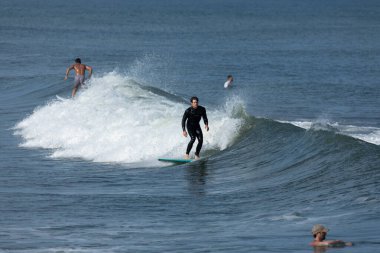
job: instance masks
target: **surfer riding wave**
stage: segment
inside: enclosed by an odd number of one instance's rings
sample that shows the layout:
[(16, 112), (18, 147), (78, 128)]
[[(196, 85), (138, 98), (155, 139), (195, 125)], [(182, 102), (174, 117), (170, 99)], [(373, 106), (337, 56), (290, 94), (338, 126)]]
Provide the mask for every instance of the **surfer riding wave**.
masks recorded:
[(197, 159), (199, 159), (199, 154), (202, 147), (203, 141), (203, 134), (199, 123), (202, 117), (203, 117), (205, 128), (207, 131), (209, 130), (207, 117), (206, 110), (204, 107), (198, 105), (198, 101), (199, 101), (197, 97), (192, 97), (190, 101), (191, 101), (191, 106), (185, 112), (182, 119), (182, 123), (183, 135), (187, 138), (187, 133), (185, 129), (185, 124), (187, 120), (187, 130), (191, 138), (186, 150), (185, 159), (190, 159), (189, 154), (191, 150), (196, 138), (198, 139), (198, 143), (196, 148), (195, 157)]

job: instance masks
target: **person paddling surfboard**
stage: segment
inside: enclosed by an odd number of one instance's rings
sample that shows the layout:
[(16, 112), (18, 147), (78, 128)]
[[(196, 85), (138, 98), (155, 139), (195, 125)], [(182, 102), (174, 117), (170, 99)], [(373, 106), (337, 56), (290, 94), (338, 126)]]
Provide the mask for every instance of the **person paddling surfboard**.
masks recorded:
[[(202, 147), (203, 141), (203, 134), (199, 123), (202, 117), (204, 122), (206, 131), (209, 131), (208, 121), (207, 117), (206, 110), (203, 106), (198, 106), (199, 99), (196, 97), (192, 97), (190, 100), (192, 106), (185, 110), (182, 120), (183, 135), (185, 138), (189, 134), (191, 139), (187, 146), (186, 153), (184, 157), (186, 159), (190, 158), (189, 154), (191, 150), (196, 138), (198, 139), (198, 142), (195, 153), (195, 159), (200, 159), (200, 151)], [(186, 133), (185, 124), (186, 123), (187, 131)]]

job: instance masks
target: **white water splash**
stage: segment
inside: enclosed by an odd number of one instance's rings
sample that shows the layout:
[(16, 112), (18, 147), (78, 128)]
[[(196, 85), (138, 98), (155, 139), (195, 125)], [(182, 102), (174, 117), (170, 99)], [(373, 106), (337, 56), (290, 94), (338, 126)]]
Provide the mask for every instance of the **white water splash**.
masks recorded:
[[(165, 156), (179, 157), (183, 155), (189, 139), (182, 136), (181, 121), (183, 113), (189, 105), (173, 100), (143, 88), (127, 76), (112, 72), (100, 77), (93, 77), (87, 89), (83, 89), (75, 98), (62, 101), (54, 99), (45, 105), (35, 109), (33, 113), (15, 126), (16, 133), (22, 136), (25, 141), (20, 146), (52, 149), (51, 157), (64, 158), (75, 157), (98, 162), (114, 162), (133, 163), (152, 160)], [(207, 110), (209, 120), (210, 132), (203, 131), (204, 137), (204, 145), (202, 150), (209, 149), (224, 149), (231, 145), (243, 123), (244, 119), (232, 116), (232, 109)], [(229, 104), (227, 108), (235, 107)], [(200, 125), (203, 127), (203, 120)]]

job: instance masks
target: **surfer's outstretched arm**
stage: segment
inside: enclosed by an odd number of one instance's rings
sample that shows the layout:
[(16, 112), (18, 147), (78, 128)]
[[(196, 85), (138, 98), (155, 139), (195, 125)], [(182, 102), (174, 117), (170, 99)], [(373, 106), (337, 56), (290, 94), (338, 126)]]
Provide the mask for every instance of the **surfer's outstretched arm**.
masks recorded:
[(204, 109), (204, 112), (202, 116), (204, 121), (205, 127), (206, 130), (209, 131), (208, 122), (207, 114), (206, 113), (206, 109)]
[(187, 137), (187, 133), (185, 128), (185, 124), (188, 117), (188, 110), (186, 110), (183, 115), (182, 122), (183, 136)]
[(67, 80), (70, 70), (74, 69), (74, 65), (71, 65), (71, 66), (67, 68), (66, 73), (64, 80)]
[(90, 72), (89, 73), (88, 78), (91, 78), (93, 70), (92, 67), (86, 65), (86, 70)]

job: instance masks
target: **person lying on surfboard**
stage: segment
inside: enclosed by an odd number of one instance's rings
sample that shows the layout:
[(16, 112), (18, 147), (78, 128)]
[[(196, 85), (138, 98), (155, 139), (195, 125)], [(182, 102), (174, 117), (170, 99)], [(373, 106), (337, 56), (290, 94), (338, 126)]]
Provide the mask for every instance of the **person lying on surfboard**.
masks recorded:
[[(209, 132), (208, 121), (206, 111), (204, 107), (198, 105), (199, 98), (195, 97), (190, 98), (191, 105), (192, 106), (185, 110), (182, 120), (183, 137), (187, 137), (187, 134), (189, 134), (191, 139), (187, 147), (186, 153), (184, 157), (186, 159), (190, 158), (189, 154), (191, 150), (196, 138), (198, 139), (198, 143), (196, 149), (195, 155), (195, 159), (199, 159), (200, 151), (202, 147), (203, 141), (203, 136), (201, 128), (199, 123), (202, 117), (205, 125), (205, 129)], [(185, 124), (187, 120), (186, 128), (187, 126), (187, 133), (185, 129)]]
[(85, 76), (85, 72), (86, 70), (90, 72), (89, 73), (88, 78), (90, 78), (92, 74), (92, 67), (82, 64), (81, 65), (81, 60), (80, 58), (76, 58), (74, 64), (67, 68), (66, 73), (64, 80), (67, 80), (70, 70), (74, 69), (76, 76), (75, 74), (74, 86), (72, 92), (72, 97), (74, 97), (79, 87), (83, 85), (84, 84)]
[(314, 238), (314, 241), (310, 243), (311, 246), (318, 247), (322, 246), (323, 247), (338, 247), (350, 246), (354, 245), (350, 242), (346, 242), (339, 240), (325, 240), (327, 235), (327, 232), (330, 230), (325, 227), (325, 226), (318, 224), (317, 224), (313, 226), (312, 230), (312, 234)]

